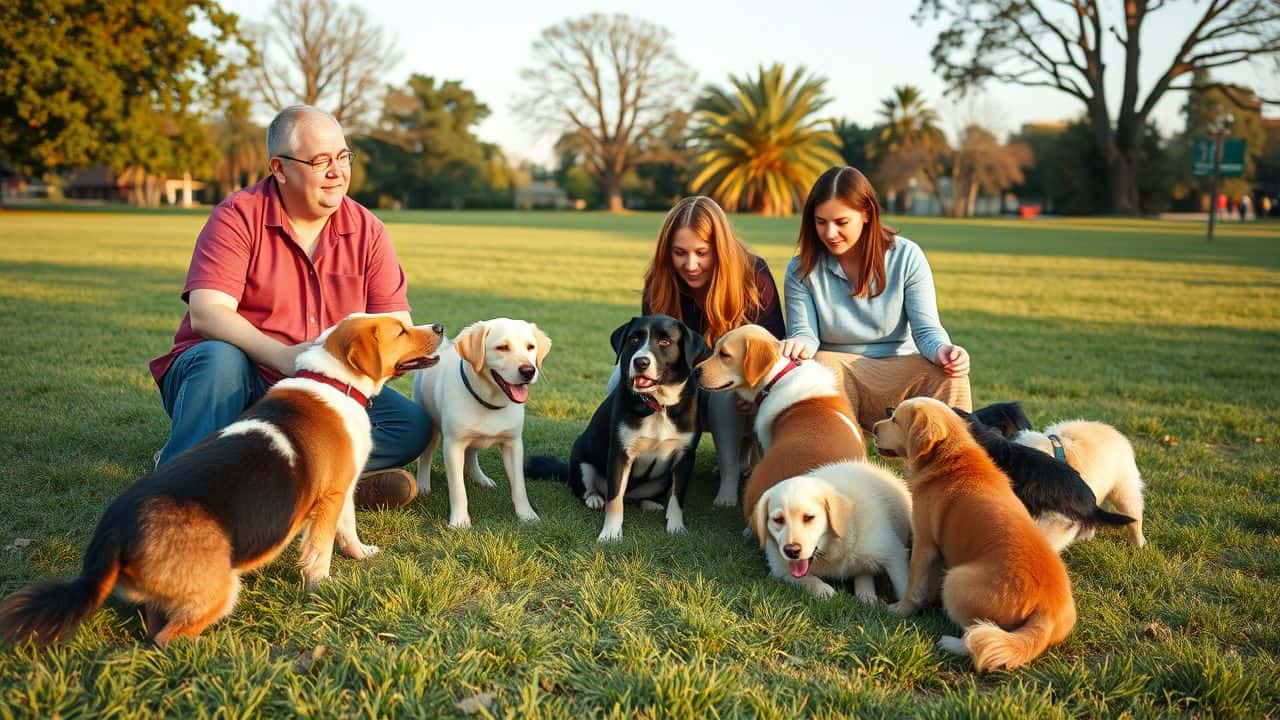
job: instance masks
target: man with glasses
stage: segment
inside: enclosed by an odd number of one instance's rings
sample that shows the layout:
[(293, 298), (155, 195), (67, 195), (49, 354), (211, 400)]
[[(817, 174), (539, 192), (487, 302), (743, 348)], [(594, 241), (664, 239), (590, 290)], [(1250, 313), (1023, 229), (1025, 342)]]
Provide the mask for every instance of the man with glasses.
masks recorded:
[[(173, 349), (150, 364), (171, 421), (171, 435), (155, 459), (159, 466), (233, 421), (274, 383), (294, 373), (294, 358), (325, 330), (352, 312), (391, 313), (411, 325), (405, 276), (380, 220), (346, 195), (353, 156), (339, 124), (331, 115), (305, 105), (283, 109), (268, 126), (269, 177), (228, 197), (215, 208), (196, 241), (182, 296), (189, 308), (175, 336)], [(431, 421), (420, 405), (387, 388), (374, 398), (369, 410), (373, 431), (373, 449), (356, 489), (357, 507), (400, 507), (417, 495), (415, 479), (400, 467), (420, 455), (428, 439)]]

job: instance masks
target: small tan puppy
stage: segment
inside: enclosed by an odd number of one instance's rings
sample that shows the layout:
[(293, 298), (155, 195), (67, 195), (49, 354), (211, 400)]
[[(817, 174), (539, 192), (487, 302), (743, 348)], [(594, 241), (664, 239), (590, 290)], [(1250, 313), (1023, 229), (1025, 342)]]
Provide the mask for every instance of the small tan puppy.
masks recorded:
[(902, 598), (907, 587), (911, 513), (911, 498), (903, 481), (889, 471), (866, 462), (844, 462), (816, 468), (805, 475), (787, 479), (766, 491), (756, 505), (753, 526), (774, 576), (801, 587), (820, 598), (831, 598), (837, 591), (821, 578), (854, 579), (855, 595), (864, 602), (877, 603), (873, 576), (883, 571), (889, 575), (897, 597)]
[(866, 460), (865, 442), (845, 395), (838, 391), (830, 371), (814, 361), (793, 362), (781, 355), (781, 342), (759, 325), (745, 325), (722, 336), (715, 345), (711, 357), (698, 365), (694, 372), (702, 388), (709, 391), (731, 391), (757, 406), (755, 429), (763, 456), (749, 476), (743, 498), (745, 518), (750, 528), (753, 513), (762, 494), (781, 481), (832, 463)]
[(971, 656), (978, 671), (1023, 666), (1069, 635), (1077, 616), (1066, 569), (1011, 488), (1009, 480), (971, 436), (963, 421), (945, 404), (934, 399), (915, 397), (900, 404), (889, 419), (876, 423), (872, 433), (882, 455), (906, 457), (913, 504), (912, 518), (913, 544), (906, 597), (890, 608), (903, 617), (912, 614), (934, 596), (941, 570), (946, 572), (941, 582), (941, 603), (950, 619), (965, 630), (962, 637), (943, 636), (937, 645), (948, 652)]
[(420, 494), (431, 491), (431, 460), (437, 447), (441, 445), (450, 503), (449, 526), (466, 529), (471, 525), (463, 471), (478, 486), (492, 488), (497, 484), (482, 471), (478, 461), (478, 451), (498, 444), (511, 489), (511, 496), (517, 516), (523, 523), (540, 519), (529, 502), (525, 485), (522, 434), (530, 385), (540, 379), (543, 362), (551, 347), (551, 339), (533, 323), (505, 318), (498, 318), (471, 324), (450, 341), (446, 339), (439, 348), (440, 363), (415, 375), (413, 399), (422, 404), (432, 419), (431, 437), (419, 460), (417, 479)]
[[(1052, 455), (1054, 451), (1050, 436), (1059, 437), (1068, 463), (1075, 469), (1093, 492), (1100, 506), (1108, 502), (1116, 512), (1135, 518), (1127, 527), (1131, 542), (1139, 548), (1147, 544), (1143, 533), (1144, 487), (1132, 446), (1127, 438), (1112, 426), (1101, 422), (1078, 420), (1058, 423), (1045, 428), (1043, 432), (1024, 431), (1015, 436), (1014, 441)], [(1079, 524), (1054, 512), (1040, 518), (1040, 525), (1051, 545), (1060, 551), (1072, 542), (1092, 539), (1095, 528), (1082, 529)]]

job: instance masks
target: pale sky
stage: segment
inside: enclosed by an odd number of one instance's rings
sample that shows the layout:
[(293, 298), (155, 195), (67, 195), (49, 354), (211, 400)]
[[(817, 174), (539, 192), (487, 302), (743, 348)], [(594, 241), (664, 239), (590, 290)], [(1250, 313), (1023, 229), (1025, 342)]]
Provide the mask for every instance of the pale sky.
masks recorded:
[[(402, 85), (412, 73), (431, 75), (440, 80), (460, 80), (492, 113), (476, 130), (481, 139), (498, 143), (512, 160), (528, 159), (549, 165), (554, 137), (543, 136), (516, 116), (511, 105), (521, 91), (520, 70), (532, 61), (531, 46), (541, 30), (564, 19), (594, 12), (624, 12), (664, 26), (672, 33), (675, 53), (698, 73), (696, 90), (710, 83), (726, 86), (729, 75), (753, 74), (757, 65), (781, 62), (789, 69), (801, 64), (828, 79), (826, 91), (834, 100), (823, 112), (870, 126), (882, 99), (899, 84), (916, 84), (943, 117), (944, 128), (952, 135), (971, 118), (1003, 134), (1016, 130), (1025, 122), (1069, 119), (1083, 114), (1084, 104), (1058, 90), (992, 85), (981, 98), (965, 102), (943, 97), (941, 82), (931, 69), (929, 53), (942, 22), (918, 25), (911, 20), (915, 0), (820, 2), (649, 0), (643, 3), (579, 0), (448, 2), (357, 1), (377, 23), (395, 35), (403, 57), (385, 81)], [(1203, 11), (1205, 3), (1182, 0), (1150, 16), (1144, 30), (1142, 85), (1146, 89), (1166, 67), (1176, 46)], [(1215, 71), (1215, 77), (1255, 87), (1269, 96), (1280, 96), (1280, 81), (1269, 63), (1257, 62)], [(1165, 136), (1184, 125), (1179, 111), (1186, 93), (1168, 92), (1155, 111), (1155, 121)], [(1123, 57), (1114, 43), (1109, 49), (1109, 103), (1118, 104)], [(268, 4), (249, 0), (223, 0), (222, 6), (250, 20), (264, 19)], [(1117, 22), (1119, 1), (1104, 1), (1104, 21)]]

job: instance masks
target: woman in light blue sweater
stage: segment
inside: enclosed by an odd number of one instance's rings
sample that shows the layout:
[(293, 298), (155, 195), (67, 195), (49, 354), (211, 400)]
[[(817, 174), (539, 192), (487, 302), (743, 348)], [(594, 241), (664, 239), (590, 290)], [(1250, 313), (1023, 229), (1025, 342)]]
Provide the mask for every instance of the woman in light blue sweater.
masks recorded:
[(908, 397), (926, 395), (966, 410), (971, 409), (968, 352), (952, 342), (939, 320), (931, 269), (920, 247), (881, 223), (876, 191), (862, 173), (849, 166), (832, 168), (816, 180), (804, 208), (797, 255), (787, 267), (784, 283), (787, 336), (782, 353), (795, 360), (813, 358), (832, 370), (858, 415), (859, 423), (868, 430), (886, 411)]

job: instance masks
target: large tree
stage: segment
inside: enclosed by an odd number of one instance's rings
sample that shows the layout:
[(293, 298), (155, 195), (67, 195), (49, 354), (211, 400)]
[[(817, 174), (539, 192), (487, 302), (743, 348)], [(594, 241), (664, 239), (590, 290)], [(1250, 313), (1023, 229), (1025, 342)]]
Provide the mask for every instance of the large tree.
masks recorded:
[[(36, 174), (102, 163), (120, 174), (130, 172), (141, 177), (206, 170), (214, 155), (204, 127), (204, 112), (220, 104), (235, 78), (234, 65), (227, 59), (240, 43), (236, 16), (224, 11), (212, 0), (142, 0), (135, 2), (63, 2), (31, 0), (0, 3), (0, 163), (23, 173)], [(133, 201), (158, 200), (159, 187), (146, 181)]]
[(810, 74), (801, 66), (788, 74), (780, 64), (759, 68), (754, 76), (730, 77), (730, 87), (709, 86), (695, 111), (696, 174), (691, 183), (693, 189), (716, 198), (727, 210), (744, 210), (771, 215), (788, 215), (803, 203), (813, 182), (828, 168), (842, 164), (839, 137), (833, 132), (831, 118), (818, 114), (831, 101), (824, 91), (825, 79)]
[(497, 147), (480, 141), (474, 134), (474, 126), (488, 116), (490, 109), (458, 81), (439, 82), (433, 77), (414, 73), (404, 87), (387, 87), (380, 120), (371, 134), (356, 141), (371, 160), (366, 164), (368, 189), (378, 195), (398, 200), (406, 207), (461, 207), (471, 204), (489, 204), (487, 193), (506, 191), (505, 161)]
[(589, 172), (597, 179), (604, 193), (608, 210), (622, 210), (622, 180), (638, 165), (660, 159), (664, 129), (677, 119), (695, 75), (673, 52), (669, 30), (627, 15), (592, 14), (545, 28), (533, 45), (533, 64), (520, 72), (528, 90), (515, 104), (515, 111), (542, 129), (573, 138)]
[(938, 201), (942, 211), (946, 212), (947, 205), (941, 191), (941, 179), (946, 170), (945, 161), (951, 150), (939, 124), (940, 116), (925, 100), (922, 91), (914, 85), (894, 86), (892, 95), (882, 100), (878, 113), (880, 120), (878, 131), (868, 149), (878, 168), (878, 177), (886, 186), (881, 189), (887, 192), (905, 191), (910, 187), (911, 181), (922, 177)]
[(359, 128), (368, 117), (383, 82), (383, 76), (400, 60), (394, 37), (373, 23), (363, 9), (334, 0), (280, 0), (274, 4), (266, 20), (251, 30), (259, 57), (258, 69), (252, 80), (258, 94), (273, 112), (294, 104), (312, 105), (331, 113), (345, 126)]
[(968, 217), (974, 214), (977, 196), (980, 191), (990, 194), (998, 193), (1024, 182), (1023, 168), (1031, 165), (1033, 158), (1030, 147), (1026, 144), (1014, 142), (1002, 145), (991, 131), (979, 125), (971, 124), (963, 130), (953, 154), (952, 171), (953, 202), (952, 214), (957, 217)]
[[(1273, 61), (1280, 48), (1280, 0), (1209, 0), (1192, 27), (1181, 32), (1173, 57), (1162, 59), (1158, 78), (1143, 92), (1139, 80), (1143, 28), (1152, 15), (1170, 4), (1165, 0), (1127, 0), (1108, 11), (1096, 0), (919, 0), (916, 21), (942, 17), (948, 22), (932, 49), (933, 65), (952, 90), (967, 91), (990, 81), (1059, 90), (1083, 102), (1096, 147), (1106, 162), (1110, 211), (1121, 215), (1139, 212), (1139, 172), (1145, 128), (1152, 110), (1168, 91), (1190, 89), (1190, 76), (1196, 67), (1219, 68), (1269, 56)], [(1121, 98), (1108, 97), (1106, 77), (1109, 61), (1103, 46), (1109, 36), (1120, 45)]]

